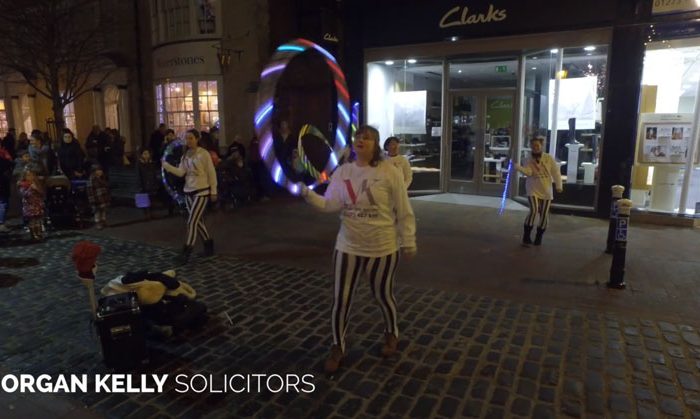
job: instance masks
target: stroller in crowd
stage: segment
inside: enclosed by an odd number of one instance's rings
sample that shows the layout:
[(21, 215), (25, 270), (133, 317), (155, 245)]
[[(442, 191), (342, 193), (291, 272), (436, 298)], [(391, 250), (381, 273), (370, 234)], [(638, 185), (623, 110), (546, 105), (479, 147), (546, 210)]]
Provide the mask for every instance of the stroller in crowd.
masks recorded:
[(87, 181), (83, 180), (70, 180), (65, 176), (59, 175), (57, 176), (51, 176), (46, 179), (46, 205), (48, 218), (47, 223), (52, 229), (65, 228), (82, 228), (86, 227), (90, 220), (91, 212), (87, 194)]

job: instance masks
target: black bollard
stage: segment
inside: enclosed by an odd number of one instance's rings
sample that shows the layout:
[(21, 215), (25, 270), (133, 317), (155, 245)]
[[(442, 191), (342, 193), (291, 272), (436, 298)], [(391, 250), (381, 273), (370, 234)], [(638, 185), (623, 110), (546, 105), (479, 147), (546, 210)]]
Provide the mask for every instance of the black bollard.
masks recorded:
[(627, 199), (621, 199), (617, 201), (617, 219), (614, 244), (612, 253), (613, 257), (610, 272), (610, 277), (608, 287), (616, 289), (623, 289), (627, 286), (624, 281), (625, 265), (627, 241), (627, 233), (632, 205), (632, 201)]
[(615, 239), (615, 234), (617, 215), (617, 201), (623, 197), (624, 190), (625, 190), (624, 186), (619, 185), (615, 185), (611, 187), (612, 193), (612, 198), (610, 216), (609, 225), (606, 248), (604, 252), (611, 255)]

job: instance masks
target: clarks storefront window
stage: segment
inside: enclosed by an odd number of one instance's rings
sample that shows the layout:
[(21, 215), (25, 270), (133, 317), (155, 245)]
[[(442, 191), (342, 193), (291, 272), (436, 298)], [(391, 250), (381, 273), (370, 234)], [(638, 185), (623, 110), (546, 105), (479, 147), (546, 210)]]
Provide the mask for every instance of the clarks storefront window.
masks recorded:
[(700, 214), (700, 169), (698, 153), (698, 134), (695, 129), (698, 100), (698, 81), (700, 77), (700, 38), (679, 40), (668, 40), (647, 43), (641, 90), (640, 113), (635, 163), (632, 174), (632, 188), (630, 196), (636, 208), (649, 211), (693, 215)]
[(407, 59), (367, 63), (367, 122), (379, 130), (382, 144), (390, 135), (400, 138), (399, 152), (409, 160), (413, 173), (413, 181), (409, 190), (438, 190), (440, 186), (440, 171), (442, 130), (441, 125), (442, 82), (443, 66), (442, 60), (419, 60)]
[(169, 127), (180, 133), (192, 128), (206, 130), (219, 123), (218, 96), (217, 81), (213, 80), (194, 82), (189, 81), (160, 84), (156, 85), (155, 90), (157, 119), (159, 123), (164, 123)]
[[(524, 59), (525, 70), (522, 132), (520, 154), (521, 158), (529, 154), (529, 139), (538, 135), (546, 137), (545, 150), (555, 157), (560, 167), (564, 184), (564, 193), (554, 198), (557, 204), (590, 207), (594, 207), (596, 187), (598, 183), (603, 119), (604, 113), (608, 48), (599, 44), (573, 48), (556, 48), (530, 53)], [(518, 189), (521, 196), (525, 195), (525, 178), (520, 175)]]

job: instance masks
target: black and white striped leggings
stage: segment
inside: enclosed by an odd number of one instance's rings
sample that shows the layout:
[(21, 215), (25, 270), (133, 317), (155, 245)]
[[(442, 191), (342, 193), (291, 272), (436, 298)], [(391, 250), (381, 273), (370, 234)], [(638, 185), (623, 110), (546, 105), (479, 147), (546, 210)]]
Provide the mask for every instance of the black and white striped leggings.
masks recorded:
[(377, 258), (360, 256), (349, 254), (335, 250), (333, 264), (335, 276), (334, 299), (332, 310), (332, 323), (333, 343), (339, 346), (345, 353), (345, 335), (350, 314), (352, 299), (357, 285), (358, 279), (364, 275), (368, 276), (373, 294), (381, 309), (385, 324), (385, 332), (394, 334), (398, 338), (397, 304), (394, 296), (393, 287), (399, 259), (399, 252)]
[(209, 240), (210, 238), (209, 234), (203, 221), (203, 215), (209, 200), (209, 196), (194, 196), (186, 195), (186, 207), (188, 212), (186, 245), (191, 247), (195, 244), (197, 232), (203, 240)]
[(530, 227), (534, 226), (538, 212), (540, 216), (540, 223), (537, 227), (543, 230), (547, 228), (550, 208), (552, 200), (547, 200), (543, 199), (533, 196), (529, 196), (530, 211), (525, 221), (525, 225)]

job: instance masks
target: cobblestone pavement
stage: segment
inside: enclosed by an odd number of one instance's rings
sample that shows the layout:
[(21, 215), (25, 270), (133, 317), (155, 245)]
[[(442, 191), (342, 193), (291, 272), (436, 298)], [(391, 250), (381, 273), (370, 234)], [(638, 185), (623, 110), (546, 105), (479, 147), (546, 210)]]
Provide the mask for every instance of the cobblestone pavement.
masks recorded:
[[(176, 393), (171, 385), (164, 394), (76, 394), (71, 396), (106, 417), (361, 417), (630, 417), (655, 418), (664, 416), (700, 418), (700, 335), (690, 326), (604, 313), (518, 303), (501, 299), (397, 285), (401, 328), (400, 356), (384, 361), (377, 355), (381, 344), (382, 318), (365, 283), (358, 289), (348, 335), (349, 352), (344, 367), (332, 378), (319, 373), (328, 348), (330, 329), (328, 320), (332, 282), (325, 274), (220, 256), (206, 259), (197, 257), (177, 274), (193, 285), (213, 316), (205, 328), (178, 341), (152, 342), (152, 364), (143, 372), (165, 374), (212, 374), (216, 379), (233, 373), (288, 374), (315, 374), (313, 394), (280, 393), (220, 394)], [(0, 370), (36, 374), (106, 374), (88, 319), (86, 295), (76, 278), (67, 253), (80, 236), (66, 236), (29, 246), (19, 244), (1, 249), (0, 258), (6, 262), (16, 258), (37, 258), (40, 264), (23, 263), (3, 271), (23, 278), (15, 287), (0, 289)], [(126, 270), (170, 268), (173, 250), (103, 237), (87, 237), (104, 246), (99, 261), (98, 286)]]

